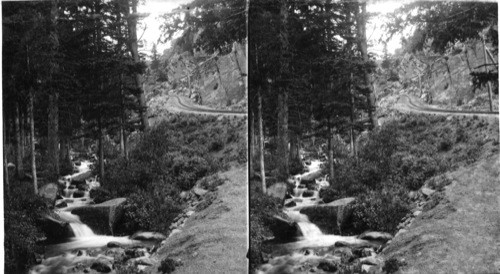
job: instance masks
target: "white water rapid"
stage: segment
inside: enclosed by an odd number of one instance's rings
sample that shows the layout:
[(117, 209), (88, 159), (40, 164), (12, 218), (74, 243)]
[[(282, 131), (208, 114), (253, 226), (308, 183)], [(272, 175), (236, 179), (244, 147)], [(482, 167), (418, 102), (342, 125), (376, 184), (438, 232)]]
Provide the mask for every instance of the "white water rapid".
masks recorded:
[[(35, 266), (30, 270), (29, 274), (72, 273), (80, 273), (68, 271), (81, 263), (86, 263), (97, 260), (105, 255), (91, 256), (87, 256), (87, 250), (94, 250), (106, 248), (107, 244), (111, 242), (117, 243), (123, 247), (134, 246), (139, 244), (146, 246), (150, 244), (140, 241), (131, 239), (127, 236), (119, 237), (103, 235), (96, 235), (89, 226), (81, 222), (80, 217), (71, 213), (74, 208), (89, 205), (92, 200), (89, 195), (90, 190), (100, 186), (95, 177), (90, 177), (90, 166), (92, 163), (88, 161), (82, 161), (79, 165), (75, 165), (75, 174), (64, 176), (58, 181), (64, 188), (64, 196), (56, 202), (56, 208), (58, 204), (63, 208), (55, 209), (54, 213), (58, 214), (61, 220), (68, 223), (74, 235), (65, 242), (46, 246), (45, 257), (40, 264)], [(74, 180), (79, 180), (80, 187), (74, 184)], [(74, 198), (77, 191), (81, 197)], [(81, 180), (85, 182), (83, 188)]]
[[(284, 211), (292, 221), (296, 222), (300, 229), (303, 236), (297, 239), (297, 241), (286, 243), (274, 244), (274, 250), (277, 250), (275, 257), (269, 260), (267, 264), (261, 265), (256, 272), (260, 274), (283, 273), (303, 273), (302, 265), (316, 262), (323, 259), (332, 257), (334, 255), (328, 254), (320, 256), (306, 250), (322, 248), (330, 249), (339, 241), (345, 242), (351, 244), (365, 244), (368, 242), (353, 236), (325, 235), (316, 224), (311, 223), (307, 215), (300, 213), (300, 210), (305, 207), (314, 206), (320, 204), (319, 192), (321, 189), (329, 186), (327, 177), (321, 175), (321, 169), (323, 162), (318, 160), (313, 160), (310, 165), (306, 166), (308, 171), (305, 173), (293, 176), (292, 179), (295, 184), (294, 193), (292, 198), (286, 200), (285, 204), (295, 201), (295, 205), (287, 208)], [(303, 180), (307, 181), (310, 185), (305, 185)], [(312, 186), (310, 181), (314, 181)]]

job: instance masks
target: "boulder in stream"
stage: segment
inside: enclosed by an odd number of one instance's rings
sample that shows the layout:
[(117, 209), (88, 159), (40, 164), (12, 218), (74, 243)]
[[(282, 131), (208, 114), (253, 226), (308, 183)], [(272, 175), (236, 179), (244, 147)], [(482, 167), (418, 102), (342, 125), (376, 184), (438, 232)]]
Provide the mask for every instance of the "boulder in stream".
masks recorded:
[(362, 239), (367, 240), (380, 242), (384, 243), (392, 239), (393, 238), (392, 234), (384, 232), (364, 232), (357, 237), (360, 239)]
[(157, 241), (159, 242), (165, 240), (167, 237), (164, 235), (160, 233), (156, 232), (138, 232), (134, 234), (130, 237), (130, 238), (134, 240), (149, 241)]
[(307, 206), (300, 209), (300, 213), (307, 215), (310, 221), (315, 224), (324, 232), (328, 234), (342, 234), (342, 231), (349, 227), (349, 220), (352, 214), (352, 206), (356, 198), (344, 198), (329, 203), (312, 206)]
[(102, 257), (99, 258), (93, 262), (90, 268), (98, 272), (107, 273), (111, 272), (113, 268), (113, 264), (109, 259)]
[(38, 192), (39, 196), (49, 199), (53, 202), (56, 200), (59, 189), (58, 185), (54, 183), (49, 183), (39, 188)]
[(279, 216), (274, 216), (270, 228), (274, 235), (275, 239), (281, 242), (288, 242), (295, 241), (297, 237), (303, 236), (300, 229), (296, 222), (286, 220)]
[(287, 187), (286, 183), (279, 182), (281, 183), (276, 183), (272, 185), (268, 188), (266, 193), (271, 196), (279, 199), (282, 201), (284, 201), (287, 191)]
[(63, 241), (68, 238), (75, 236), (71, 228), (68, 223), (50, 216), (46, 216), (38, 220), (41, 228), (45, 233), (49, 242), (58, 242)]
[(117, 222), (119, 221), (123, 214), (123, 206), (126, 201), (126, 198), (116, 198), (103, 203), (75, 208), (71, 212), (71, 213), (79, 216), (81, 221), (86, 224), (97, 234), (101, 234), (108, 235), (113, 234), (114, 229)]

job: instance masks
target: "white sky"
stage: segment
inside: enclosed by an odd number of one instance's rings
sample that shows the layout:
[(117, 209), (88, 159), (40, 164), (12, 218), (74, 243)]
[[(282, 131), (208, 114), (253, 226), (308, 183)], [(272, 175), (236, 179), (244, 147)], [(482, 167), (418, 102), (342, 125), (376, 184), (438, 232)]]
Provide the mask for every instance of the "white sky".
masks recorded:
[[(371, 13), (380, 13), (378, 16), (374, 17), (368, 22), (367, 29), (367, 38), (369, 39), (368, 43), (373, 45), (369, 49), (369, 51), (377, 54), (382, 56), (383, 52), (383, 43), (378, 41), (384, 34), (384, 30), (382, 26), (387, 20), (386, 14), (392, 12), (406, 3), (408, 3), (411, 1), (394, 1), (375, 1), (368, 3), (367, 7), (367, 11)], [(401, 34), (395, 34), (392, 38), (387, 44), (388, 54), (394, 54), (395, 50), (401, 47)]]
[[(141, 52), (150, 54), (153, 43), (156, 43), (161, 34), (160, 27), (162, 20), (158, 17), (162, 14), (167, 13), (183, 4), (191, 2), (193, 0), (145, 0), (144, 4), (139, 5), (138, 12), (143, 13), (150, 13), (150, 15), (142, 20), (143, 28), (138, 28), (138, 36), (142, 38), (144, 47), (140, 49)], [(396, 1), (390, 0), (377, 0), (368, 2), (367, 11), (373, 13), (380, 13), (378, 16), (371, 19), (367, 27), (367, 36), (371, 45), (369, 51), (377, 54), (382, 55), (383, 51), (383, 44), (378, 41), (383, 35), (383, 30), (381, 27), (386, 19), (385, 14), (393, 11), (411, 0)], [(392, 55), (396, 49), (401, 47), (400, 41), (401, 39), (401, 35), (394, 35), (392, 39), (388, 42), (388, 52)], [(157, 44), (158, 53), (161, 54), (163, 50), (169, 47), (169, 44)], [(144, 32), (144, 26), (146, 29)]]
[[(145, 0), (145, 3), (138, 6), (138, 13), (150, 13), (149, 16), (141, 20), (143, 27), (138, 29), (138, 38), (142, 37), (144, 47), (140, 49), (141, 52), (149, 54), (151, 50), (153, 43), (157, 43), (157, 41), (161, 34), (160, 27), (162, 23), (163, 19), (158, 17), (162, 14), (167, 13), (181, 5), (191, 2), (193, 0)], [(158, 54), (162, 54), (163, 50), (170, 46), (166, 44), (157, 44), (157, 50)], [(146, 27), (146, 30), (143, 29)]]

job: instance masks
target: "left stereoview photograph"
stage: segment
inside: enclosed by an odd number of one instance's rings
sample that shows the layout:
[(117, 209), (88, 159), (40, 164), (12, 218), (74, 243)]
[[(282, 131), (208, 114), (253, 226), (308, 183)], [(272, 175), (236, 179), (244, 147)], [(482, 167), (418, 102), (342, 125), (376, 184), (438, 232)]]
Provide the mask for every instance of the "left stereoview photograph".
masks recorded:
[(3, 273), (244, 273), (248, 272), (247, 175), (247, 64), (246, 0), (225, 1), (181, 0), (53, 0), (49, 1), (2, 1), (2, 87), (4, 254)]

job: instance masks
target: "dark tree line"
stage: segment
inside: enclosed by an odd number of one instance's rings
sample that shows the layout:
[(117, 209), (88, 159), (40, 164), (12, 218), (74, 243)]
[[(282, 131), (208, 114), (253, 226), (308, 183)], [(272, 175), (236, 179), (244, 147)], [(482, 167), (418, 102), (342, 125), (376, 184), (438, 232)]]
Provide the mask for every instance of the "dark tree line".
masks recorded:
[[(376, 127), (374, 100), (371, 74), (374, 68), (374, 63), (367, 52), (366, 29), (367, 16), (365, 3), (326, 1), (328, 2), (302, 2), (282, 0), (278, 2), (274, 1), (251, 1), (249, 13), (249, 55), (250, 83), (249, 87), (251, 144), (252, 160), (256, 154), (258, 145), (262, 157), (264, 136), (275, 136), (277, 140), (276, 153), (278, 160), (278, 177), (283, 180), (289, 176), (291, 166), (300, 161), (298, 152), (302, 139), (314, 136), (322, 136), (330, 141), (329, 151), (333, 151), (331, 140), (337, 134), (352, 134), (351, 141), (363, 129)], [(261, 177), (264, 178), (264, 166), (261, 166)], [(333, 160), (329, 172), (333, 173)]]
[[(136, 25), (140, 16), (137, 12), (137, 1), (87, 1), (83, 0), (63, 1), (54, 0), (39, 2), (3, 2), (3, 74), (4, 148), (14, 147), (14, 153), (17, 178), (25, 177), (25, 169), (30, 170), (35, 192), (37, 192), (37, 170), (46, 178), (56, 178), (60, 175), (62, 166), (69, 165), (69, 154), (71, 141), (77, 138), (88, 137), (99, 141), (99, 174), (103, 179), (103, 136), (110, 132), (121, 134), (122, 150), (125, 157), (127, 134), (137, 129), (148, 129), (147, 114), (140, 76), (145, 67), (138, 53)], [(29, 168), (22, 162), (27, 156), (31, 159)]]

